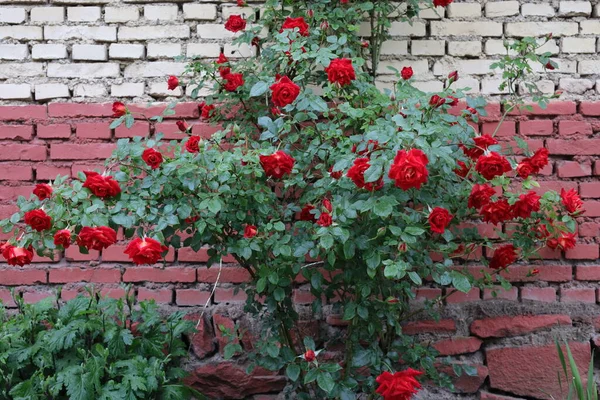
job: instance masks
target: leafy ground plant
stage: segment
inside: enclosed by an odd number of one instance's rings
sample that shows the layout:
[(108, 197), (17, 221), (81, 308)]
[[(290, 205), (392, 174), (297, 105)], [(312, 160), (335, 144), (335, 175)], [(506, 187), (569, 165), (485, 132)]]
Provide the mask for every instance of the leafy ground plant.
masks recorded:
[(182, 336), (194, 330), (193, 322), (184, 320), (182, 313), (176, 312), (164, 317), (160, 315), (155, 302), (142, 302), (133, 310), (125, 300), (101, 299), (91, 293), (90, 297), (78, 297), (63, 304), (55, 304), (51, 298), (35, 304), (24, 304), (22, 299), (16, 298), (18, 313), (10, 316), (4, 309), (0, 309), (0, 400), (133, 400), (137, 399), (178, 400), (190, 399), (195, 392), (179, 382), (187, 374), (179, 366), (180, 360), (188, 354)]
[[(587, 383), (585, 385), (569, 346), (567, 342), (564, 343), (565, 352), (561, 347), (560, 341), (556, 340), (556, 346), (564, 377), (564, 382), (560, 372), (558, 372), (558, 381), (562, 392), (565, 388), (567, 390), (567, 394), (564, 400), (598, 400), (598, 389), (594, 377), (594, 354), (593, 352), (588, 369)], [(569, 385), (563, 388), (563, 382)], [(558, 400), (553, 397), (551, 396), (553, 400)]]

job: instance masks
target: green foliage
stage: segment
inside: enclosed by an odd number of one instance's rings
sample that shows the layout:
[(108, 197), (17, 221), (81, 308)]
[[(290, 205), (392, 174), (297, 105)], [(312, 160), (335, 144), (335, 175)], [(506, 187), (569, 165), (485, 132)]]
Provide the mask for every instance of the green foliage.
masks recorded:
[[(568, 384), (567, 391), (567, 395), (563, 400), (598, 400), (598, 389), (594, 377), (594, 352), (592, 355), (588, 369), (587, 384), (584, 385), (583, 380), (569, 346), (566, 340), (563, 345), (566, 351), (566, 357), (559, 341), (556, 339), (556, 346), (564, 377), (564, 382)], [(560, 387), (563, 392), (563, 380), (559, 371), (558, 378)]]
[(162, 317), (155, 302), (141, 302), (136, 309), (131, 309), (123, 300), (99, 299), (94, 295), (90, 297), (78, 297), (59, 306), (53, 304), (50, 298), (35, 304), (24, 304), (22, 300), (17, 298), (19, 312), (15, 315), (8, 314), (4, 308), (0, 309), (0, 399), (5, 400), (133, 400), (137, 399), (176, 400), (189, 399), (198, 393), (179, 382), (187, 374), (178, 366), (183, 357), (187, 356), (187, 347), (181, 336), (194, 331), (194, 323), (183, 319), (183, 314), (178, 312)]

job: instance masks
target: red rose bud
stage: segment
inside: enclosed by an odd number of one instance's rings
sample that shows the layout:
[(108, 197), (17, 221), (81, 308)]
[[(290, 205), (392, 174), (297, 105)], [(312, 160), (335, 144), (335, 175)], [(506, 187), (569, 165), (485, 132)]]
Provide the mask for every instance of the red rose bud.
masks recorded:
[(409, 80), (413, 75), (413, 71), (412, 67), (408, 66), (409, 67), (403, 67), (401, 71), (401, 77), (405, 80)]
[(401, 243), (399, 243), (398, 247), (398, 251), (402, 253), (406, 252), (407, 250), (407, 244), (403, 242)]
[(437, 95), (434, 95), (430, 98), (429, 105), (435, 108), (439, 107), (445, 103), (445, 99)]
[(218, 64), (222, 64), (227, 63), (229, 62), (228, 58), (223, 54), (225, 53), (220, 53), (220, 54), (216, 62)]
[(241, 7), (246, 6), (247, 4), (245, 0), (237, 0), (237, 5)]
[(331, 213), (332, 211), (332, 205), (330, 200), (328, 199), (324, 199), (322, 203), (324, 209)]
[(307, 11), (307, 16), (311, 18), (314, 17), (314, 11), (311, 9)]
[(325, 212), (323, 214), (322, 212), (317, 222), (317, 224), (323, 227), (327, 227), (332, 225), (332, 218), (330, 214)]
[(260, 38), (258, 37), (254, 37), (251, 42), (251, 45), (254, 46), (259, 47), (260, 45)]
[(474, 115), (477, 114), (477, 110), (471, 107), (467, 107), (466, 110), (470, 113)]
[(77, 242), (79, 246), (94, 250), (102, 250), (116, 243), (117, 239), (117, 233), (110, 227), (103, 226), (101, 227), (83, 227), (79, 233), (77, 238)]
[(31, 246), (28, 248), (17, 247), (10, 245), (4, 245), (3, 248), (2, 255), (6, 260), (9, 265), (14, 266), (18, 265), (22, 266), (30, 264), (33, 258), (33, 252)]
[(295, 159), (283, 151), (280, 150), (271, 155), (260, 155), (260, 163), (267, 177), (279, 179), (286, 175), (291, 173), (293, 169), (295, 163)]
[(527, 277), (532, 277), (539, 274), (540, 272), (540, 270), (538, 269), (532, 269), (528, 272)]
[(459, 75), (457, 71), (453, 71), (449, 73), (448, 78), (450, 82), (451, 83), (457, 81), (459, 77)]
[(182, 120), (180, 120), (176, 122), (176, 124), (178, 128), (181, 132), (185, 132), (188, 130), (188, 126), (186, 122)]
[(364, 48), (369, 48), (370, 44), (368, 41), (362, 41), (361, 43), (361, 47)]
[(344, 58), (339, 58), (331, 61), (329, 66), (324, 70), (327, 74), (329, 82), (336, 84), (338, 84), (343, 87), (352, 84), (350, 83), (356, 79), (355, 71), (352, 64), (352, 60)]
[(329, 26), (328, 22), (324, 20), (324, 21), (321, 22), (320, 27), (322, 30), (326, 30)]
[(316, 360), (316, 355), (314, 351), (312, 350), (307, 350), (303, 355), (305, 361), (306, 361), (310, 363)]
[(338, 179), (340, 179), (343, 175), (343, 171), (333, 171), (333, 166), (331, 166), (329, 170), (330, 177), (337, 180)]
[(246, 20), (245, 20), (239, 15), (231, 15), (225, 24), (225, 29), (231, 32), (235, 33), (244, 30), (246, 27)]
[(53, 190), (51, 186), (47, 184), (37, 184), (33, 190), (33, 194), (37, 196), (40, 201), (42, 201), (46, 199), (51, 197)]
[(201, 108), (201, 118), (205, 120), (206, 120), (210, 119), (213, 115), (213, 111), (215, 110), (215, 106), (211, 104), (212, 105), (208, 105), (204, 104)]
[(447, 210), (441, 207), (435, 207), (429, 215), (428, 219), (430, 226), (431, 231), (435, 233), (443, 234), (445, 232), (445, 228), (449, 225), (453, 217)]
[(549, 70), (555, 70), (555, 68), (553, 64), (549, 61), (545, 66), (546, 69)]
[(192, 224), (200, 219), (200, 217), (196, 215), (197, 216), (191, 216), (187, 218), (185, 218), (184, 222), (187, 224)]
[(399, 303), (399, 299), (394, 297), (388, 297), (386, 300), (387, 303), (390, 304), (395, 304)]
[(448, 98), (449, 99), (452, 101), (448, 102), (449, 105), (455, 107), (453, 106), (457, 106), (459, 102), (458, 98), (457, 98), (453, 96), (449, 95)]
[(158, 169), (163, 161), (163, 159), (162, 154), (154, 149), (150, 148), (144, 150), (142, 154), (142, 160), (149, 166), (153, 169)]
[(69, 248), (71, 243), (71, 233), (68, 229), (64, 229), (56, 232), (54, 236), (54, 244), (57, 246), (61, 246), (65, 249)]
[(303, 17), (299, 17), (295, 18), (287, 17), (282, 26), (280, 32), (283, 32), (283, 30), (290, 29), (292, 30), (297, 28), (301, 36), (309, 36), (309, 26), (306, 22)]
[(349, 0), (340, 0), (340, 3), (343, 4), (348, 4)]
[(123, 116), (127, 113), (127, 109), (125, 105), (121, 102), (114, 102), (112, 106), (113, 116), (116, 118)]
[(173, 90), (177, 88), (179, 85), (179, 81), (177, 77), (175, 76), (170, 76), (168, 79), (167, 84), (168, 82), (168, 88), (169, 90)]
[(25, 213), (24, 218), (25, 223), (30, 226), (34, 230), (39, 232), (47, 230), (51, 228), (52, 221), (51, 217), (46, 214), (44, 210), (38, 209), (36, 210), (32, 210)]
[(257, 227), (253, 225), (246, 225), (244, 230), (244, 234), (243, 237), (247, 239), (252, 238), (256, 236), (258, 232)]
[(495, 269), (504, 269), (517, 260), (517, 255), (516, 250), (512, 244), (510, 244), (501, 247), (495, 250), (492, 258), (489, 264), (490, 268)]
[(316, 208), (311, 204), (306, 204), (302, 209), (300, 213), (299, 219), (302, 221), (315, 221), (316, 217), (317, 216), (313, 213), (310, 212)]
[(273, 104), (278, 107), (284, 107), (294, 102), (300, 93), (300, 86), (291, 81), (286, 75), (280, 79), (277, 80), (275, 84), (271, 85), (272, 97)]
[(407, 190), (413, 188), (420, 189), (422, 184), (426, 183), (428, 179), (428, 173), (427, 166), (429, 161), (425, 153), (418, 149), (412, 149), (408, 151), (402, 150), (398, 151), (393, 163), (390, 168), (388, 175), (390, 179), (394, 180), (395, 185), (403, 190)]
[(92, 171), (83, 171), (86, 176), (86, 180), (83, 185), (83, 187), (87, 188), (96, 196), (100, 198), (105, 198), (114, 197), (121, 193), (121, 190), (118, 183), (112, 177), (108, 176), (104, 176)]
[(126, 254), (131, 258), (136, 265), (149, 264), (154, 264), (162, 258), (161, 254), (169, 249), (156, 240), (149, 238), (142, 239), (140, 238), (136, 238), (130, 242), (124, 252)]
[(199, 146), (201, 139), (199, 136), (190, 136), (188, 140), (185, 145), (186, 150), (191, 153), (198, 153), (199, 151)]
[(433, 0), (433, 3), (435, 7), (446, 7), (454, 1), (452, 0)]

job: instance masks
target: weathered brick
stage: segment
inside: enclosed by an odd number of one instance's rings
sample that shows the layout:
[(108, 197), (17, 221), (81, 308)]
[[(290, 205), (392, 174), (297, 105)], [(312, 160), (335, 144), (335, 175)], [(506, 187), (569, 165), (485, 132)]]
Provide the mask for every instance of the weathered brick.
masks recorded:
[(189, 4), (183, 4), (183, 14), (185, 20), (215, 20), (217, 16), (217, 9), (216, 5), (212, 4)]
[(470, 333), (481, 338), (503, 337), (524, 335), (533, 332), (562, 325), (571, 325), (573, 320), (567, 315), (536, 315), (534, 316), (529, 316), (499, 317), (476, 320), (470, 325)]
[(71, 96), (68, 86), (64, 84), (56, 83), (50, 83), (46, 84), (37, 84), (34, 89), (35, 95), (36, 100), (44, 100), (56, 98), (67, 98)]
[(71, 40), (75, 39), (84, 40), (92, 40), (102, 42), (113, 42), (117, 40), (117, 27), (101, 26), (44, 26), (44, 40)]
[(44, 76), (43, 63), (11, 63), (5, 62), (0, 64), (0, 79), (6, 79), (27, 77)]
[(144, 8), (144, 19), (152, 21), (172, 21), (177, 19), (178, 13), (178, 7), (175, 5), (160, 5), (162, 6), (154, 5), (145, 5)]
[(521, 295), (521, 299), (525, 301), (538, 301), (552, 303), (556, 301), (556, 289), (552, 287), (522, 287), (520, 290)]
[(176, 289), (175, 294), (176, 300), (176, 304), (180, 306), (204, 306), (210, 299), (210, 292), (197, 289)]
[(109, 127), (110, 123), (109, 122), (99, 123), (92, 123), (77, 123), (75, 126), (76, 131), (76, 135), (78, 138), (97, 139), (111, 139), (111, 131)]
[(451, 18), (474, 18), (481, 17), (481, 4), (477, 3), (452, 3), (447, 6), (447, 16)]
[(6, 139), (13, 140), (31, 140), (33, 135), (33, 126), (29, 125), (0, 125), (0, 140)]
[(26, 26), (20, 25), (18, 26), (0, 26), (0, 39), (30, 40), (42, 40), (44, 37), (41, 27), (31, 26)]
[[(31, 285), (39, 283), (47, 283), (47, 275), (45, 270), (28, 268), (29, 269), (22, 269), (6, 268), (1, 270), (0, 277), (0, 284), (9, 286), (24, 285)], [(1, 256), (0, 260), (4, 260)]]
[(475, 352), (479, 350), (483, 342), (479, 339), (474, 337), (453, 337), (453, 338), (442, 340), (437, 342), (432, 345), (440, 354), (440, 356), (447, 356), (471, 353)]
[(67, 58), (67, 49), (65, 45), (61, 44), (34, 44), (32, 48), (32, 58), (35, 60), (47, 60), (62, 59)]
[(589, 90), (591, 90), (594, 86), (594, 81), (587, 79), (579, 79), (565, 78), (561, 78), (559, 82), (559, 89), (571, 93), (582, 94)]
[(0, 44), (0, 60), (22, 60), (26, 59), (29, 55), (28, 46), (23, 44)]
[(600, 281), (600, 265), (577, 265), (576, 268), (576, 272), (575, 277), (577, 280), (588, 281)]
[(163, 26), (157, 25), (159, 26), (140, 26), (134, 27), (124, 26), (120, 26), (118, 34), (119, 41), (150, 40), (169, 38), (179, 38), (184, 39), (190, 37), (190, 28), (186, 25), (175, 25)]
[(77, 22), (94, 22), (99, 20), (101, 15), (101, 7), (67, 7), (67, 17), (68, 21)]
[(130, 267), (125, 270), (123, 277), (123, 282), (157, 282), (161, 283), (192, 282), (196, 282), (196, 269), (189, 267), (169, 267), (165, 268), (141, 267)]
[(137, 295), (137, 300), (139, 301), (154, 300), (158, 303), (169, 304), (173, 302), (173, 290), (168, 288), (156, 289), (151, 289), (142, 287), (138, 288)]
[(73, 45), (72, 50), (72, 60), (95, 61), (107, 61), (107, 53), (105, 45), (90, 45), (86, 44), (84, 45)]
[(32, 167), (30, 166), (12, 165), (0, 164), (0, 169), (3, 171), (0, 175), (0, 180), (15, 181), (27, 181), (32, 180)]
[(53, 124), (49, 125), (37, 125), (36, 132), (38, 137), (45, 139), (60, 139), (69, 138), (71, 134), (71, 126), (68, 124)]
[(220, 288), (220, 287), (215, 290), (214, 299), (214, 303), (229, 303), (227, 304), (245, 303), (247, 299), (247, 296), (244, 290), (232, 288)]
[(600, 155), (600, 139), (587, 139), (571, 140), (549, 139), (547, 142), (547, 147), (550, 153), (554, 155)]
[(530, 21), (526, 22), (508, 22), (506, 25), (506, 29), (505, 34), (509, 36), (518, 37), (524, 37), (531, 36), (538, 37), (552, 33), (555, 36), (568, 36), (577, 35), (579, 31), (579, 27), (577, 22), (543, 22)]
[(119, 23), (133, 21), (137, 21), (139, 18), (139, 9), (136, 7), (105, 7), (105, 13), (104, 18), (106, 23)]
[(596, 303), (596, 292), (594, 288), (562, 288), (560, 291), (560, 301), (568, 303), (578, 302), (589, 303)]
[(588, 1), (560, 1), (559, 6), (558, 15), (561, 17), (569, 17), (586, 16), (590, 16), (592, 11), (592, 4)]
[(47, 149), (45, 145), (14, 144), (4, 144), (0, 146), (0, 160), (3, 161), (19, 160), (28, 161), (45, 161)]
[(65, 78), (84, 78), (86, 79), (93, 78), (120, 77), (120, 68), (118, 63), (88, 63), (66, 64), (50, 63), (47, 68), (47, 73), (48, 77)]
[(521, 14), (524, 16), (537, 16), (552, 17), (556, 14), (552, 4), (544, 3), (524, 3), (521, 8)]
[(54, 7), (35, 7), (31, 9), (30, 16), (31, 22), (50, 23), (63, 23), (65, 16), (65, 8), (53, 6)]
[(69, 144), (71, 143), (57, 144), (50, 144), (50, 158), (54, 160), (75, 160), (102, 159), (109, 158), (116, 146), (113, 144), (94, 144), (93, 146), (82, 144)]
[(99, 267), (89, 268), (67, 267), (62, 266), (59, 268), (52, 268), (49, 272), (49, 283), (62, 283), (85, 282), (110, 283), (117, 283), (121, 281), (121, 272), (119, 268), (97, 268)]
[(519, 1), (499, 1), (497, 2), (487, 2), (485, 6), (485, 15), (489, 18), (510, 16), (519, 15)]
[(442, 21), (431, 21), (431, 34), (434, 36), (472, 36), (495, 37), (500, 37), (503, 33), (503, 27), (501, 23), (495, 22), (488, 22), (490, 21), (482, 22)]
[(456, 325), (454, 320), (450, 319), (443, 319), (439, 321), (423, 321), (409, 322), (403, 325), (403, 333), (409, 335), (424, 333), (452, 333), (456, 332)]
[(564, 178), (571, 178), (576, 177), (591, 176), (591, 164), (587, 163), (580, 163), (573, 161), (565, 161), (557, 163), (558, 167), (557, 169), (559, 177)]

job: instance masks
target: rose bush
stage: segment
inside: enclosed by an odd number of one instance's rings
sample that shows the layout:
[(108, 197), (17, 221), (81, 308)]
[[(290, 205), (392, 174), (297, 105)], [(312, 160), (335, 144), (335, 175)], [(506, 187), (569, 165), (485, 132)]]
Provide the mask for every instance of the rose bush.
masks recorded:
[[(37, 187), (34, 196), (17, 200), (20, 211), (0, 224), (5, 232), (14, 231), (14, 239), (3, 245), (3, 255), (13, 266), (30, 263), (34, 251), (45, 256), (76, 243), (82, 251), (104, 249), (116, 243), (118, 227), (131, 242), (125, 250), (135, 264), (156, 263), (169, 247), (207, 248), (211, 265), (230, 253), (251, 275), (246, 310), (260, 317), (264, 329), (253, 353), (243, 354), (254, 365), (286, 373), (290, 382), (287, 390), (299, 399), (328, 398), (354, 399), (359, 392), (388, 399), (409, 399), (420, 387), (419, 379), (451, 387), (451, 378), (436, 369), (442, 362), (431, 347), (401, 333), (403, 323), (443, 302), (443, 297), (414, 308), (415, 289), (426, 284), (466, 292), (476, 287), (511, 286), (498, 273), (521, 259), (532, 257), (543, 247), (567, 249), (574, 245), (575, 218), (584, 211), (575, 192), (537, 194), (533, 178), (549, 161), (544, 148), (532, 154), (522, 140), (516, 140), (527, 158), (518, 160), (507, 142), (501, 143), (492, 135), (478, 135), (469, 124), (486, 115), (484, 99), (467, 97), (452, 85), (461, 77), (451, 72), (441, 93), (426, 94), (411, 86), (412, 67), (402, 68), (392, 89), (381, 91), (375, 84), (381, 49), (394, 14), (406, 19), (419, 14), (418, 1), (402, 3), (325, 0), (302, 2), (268, 0), (260, 21), (249, 21), (244, 15), (232, 15), (224, 27), (235, 34), (234, 43), (252, 47), (259, 56), (233, 62), (222, 54), (215, 62), (192, 62), (181, 80), (197, 94), (201, 88), (212, 90), (200, 105), (202, 118), (221, 127), (210, 139), (191, 135), (191, 127), (183, 120), (176, 125), (188, 138), (166, 143), (160, 133), (151, 138), (121, 139), (103, 172), (85, 172), (72, 182), (61, 176), (49, 185)], [(299, 333), (299, 310), (293, 303), (293, 290), (300, 281), (308, 282), (315, 299), (307, 314), (340, 313), (348, 327), (325, 343)], [(536, 55), (537, 41), (528, 38), (511, 44), (518, 54), (497, 62), (511, 94), (529, 70), (528, 59), (547, 65), (549, 54)], [(479, 260), (493, 270), (477, 280), (463, 268), (481, 248), (490, 257)], [(123, 103), (115, 103), (113, 128), (123, 123), (130, 127), (136, 118)], [(479, 235), (478, 223), (495, 224), (499, 240)], [(365, 14), (369, 16), (370, 35), (367, 43), (358, 33)], [(226, 356), (240, 355), (242, 348), (235, 340), (225, 350)], [(504, 106), (506, 114), (521, 103), (517, 97)], [(548, 99), (534, 92), (532, 97), (543, 105)], [(178, 87), (180, 79), (171, 76), (168, 87)], [(511, 223), (511, 232), (502, 230), (503, 223)], [(173, 115), (173, 104), (163, 114)], [(450, 1), (435, 1), (436, 5), (448, 5)]]

